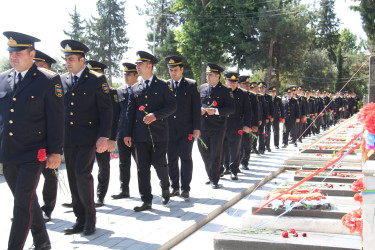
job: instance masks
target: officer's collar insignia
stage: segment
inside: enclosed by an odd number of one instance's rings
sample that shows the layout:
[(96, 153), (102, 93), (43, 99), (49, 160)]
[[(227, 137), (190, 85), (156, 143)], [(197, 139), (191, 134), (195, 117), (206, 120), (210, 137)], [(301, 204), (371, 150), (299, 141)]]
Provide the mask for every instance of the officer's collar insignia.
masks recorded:
[(64, 49), (65, 52), (70, 51), (72, 51), (71, 47), (67, 44), (65, 48)]
[(88, 63), (87, 66), (90, 70), (92, 67), (90, 63)]
[(88, 78), (88, 75), (85, 75), (85, 78)]
[(174, 64), (176, 62), (172, 59), (170, 59), (169, 62), (170, 64)]
[(18, 44), (11, 36), (8, 40), (8, 44), (7, 42), (8, 46), (13, 47), (11, 46), (16, 46)]

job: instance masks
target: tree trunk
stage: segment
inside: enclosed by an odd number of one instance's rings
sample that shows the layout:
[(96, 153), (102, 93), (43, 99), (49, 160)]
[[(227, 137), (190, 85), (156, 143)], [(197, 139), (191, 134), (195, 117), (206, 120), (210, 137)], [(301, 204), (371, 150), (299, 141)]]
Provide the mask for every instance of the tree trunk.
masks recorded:
[(201, 74), (200, 81), (200, 85), (206, 82), (206, 66), (202, 61), (201, 64)]
[(270, 41), (269, 52), (269, 65), (267, 71), (266, 79), (266, 83), (269, 85), (271, 82), (272, 72), (273, 66), (272, 66), (273, 50), (274, 40), (272, 37)]

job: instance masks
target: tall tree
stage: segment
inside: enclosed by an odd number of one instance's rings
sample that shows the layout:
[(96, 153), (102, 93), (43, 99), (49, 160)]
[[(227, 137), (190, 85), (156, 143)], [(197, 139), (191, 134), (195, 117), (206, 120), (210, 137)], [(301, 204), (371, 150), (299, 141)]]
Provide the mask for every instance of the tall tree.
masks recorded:
[(192, 68), (195, 78), (201, 83), (205, 83), (205, 70), (207, 61), (219, 64), (224, 64), (228, 62), (225, 53), (229, 45), (229, 38), (231, 35), (230, 31), (231, 29), (228, 19), (232, 17), (233, 13), (228, 12), (226, 8), (229, 5), (233, 5), (233, 1), (227, 0), (203, 0), (199, 1), (183, 0), (175, 0), (176, 3), (173, 8), (180, 16), (182, 24), (181, 28), (176, 31), (176, 39), (178, 42), (178, 51), (185, 57)]
[(70, 39), (79, 41), (83, 41), (85, 30), (85, 26), (82, 24), (86, 21), (85, 20), (81, 20), (81, 15), (78, 13), (76, 5), (74, 6), (74, 10), (72, 14), (69, 14), (71, 21), (69, 22), (71, 29), (71, 31), (69, 31), (63, 30), (64, 34), (71, 38)]
[(90, 49), (90, 58), (101, 62), (108, 65), (108, 78), (110, 85), (112, 82), (112, 76), (120, 76), (121, 72), (119, 65), (124, 53), (128, 50), (128, 38), (126, 38), (126, 29), (127, 24), (125, 21), (125, 1), (109, 0), (97, 0), (97, 11), (100, 17), (92, 17), (87, 26), (87, 38), (86, 42)]
[(360, 4), (359, 5), (351, 6), (351, 10), (352, 9), (359, 12), (362, 18), (362, 26), (367, 35), (369, 39), (375, 42), (375, 0), (353, 0), (356, 2), (360, 2)]
[(319, 21), (317, 25), (318, 38), (317, 40), (318, 44), (318, 48), (323, 49), (327, 49), (330, 60), (334, 62), (337, 60), (336, 55), (337, 47), (339, 43), (340, 34), (338, 28), (339, 28), (340, 20), (336, 16), (334, 11), (334, 7), (335, 1), (333, 0), (321, 0), (320, 4), (319, 17)]
[(170, 9), (174, 6), (173, 0), (146, 0), (146, 2), (143, 9), (138, 8), (139, 14), (143, 15), (147, 15), (150, 19), (145, 23), (149, 27), (149, 31), (147, 34), (148, 47), (152, 52), (154, 45), (154, 34), (155, 36), (155, 48), (157, 48), (165, 41), (168, 31), (178, 25), (179, 21), (178, 15), (177, 15)]

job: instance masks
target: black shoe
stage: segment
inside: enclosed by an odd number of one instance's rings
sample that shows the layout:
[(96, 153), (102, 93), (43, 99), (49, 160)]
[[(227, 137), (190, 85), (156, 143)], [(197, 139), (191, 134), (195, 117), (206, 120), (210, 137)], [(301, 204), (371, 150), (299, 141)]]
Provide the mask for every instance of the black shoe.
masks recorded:
[(41, 244), (34, 244), (35, 246), (35, 248), (33, 249), (38, 250), (47, 250), (51, 249), (51, 244), (49, 240)]
[(121, 192), (118, 194), (110, 196), (113, 198), (111, 199), (119, 199), (128, 198), (130, 197), (129, 192)]
[(209, 185), (210, 184), (210, 180), (208, 180), (204, 183), (207, 185)]
[(237, 170), (237, 173), (241, 173), (241, 171), (239, 167)]
[(98, 198), (96, 202), (95, 203), (95, 207), (100, 207), (104, 206), (104, 199)]
[(42, 211), (44, 212), (42, 213), (44, 222), (47, 223), (47, 222), (51, 221), (51, 215), (46, 213), (47, 212)]
[(82, 232), (83, 232), (84, 227), (84, 223), (80, 222), (76, 222), (71, 228), (68, 228), (64, 229), (65, 236), (66, 235), (76, 234)]
[(298, 141), (301, 143), (302, 143), (302, 139), (301, 137)]
[(214, 189), (219, 189), (219, 185), (217, 183), (211, 182), (211, 188)]
[(179, 189), (172, 189), (171, 194), (170, 192), (170, 197), (179, 196), (180, 194), (180, 193)]
[(271, 151), (270, 147), (268, 147), (266, 148), (268, 152), (272, 152)]
[(139, 212), (152, 209), (152, 203), (148, 203), (144, 202), (141, 206), (138, 206), (134, 207), (134, 211), (137, 212)]
[(181, 197), (186, 198), (186, 199), (189, 198), (189, 192), (187, 191), (185, 192), (184, 190), (181, 194)]
[(250, 170), (247, 166), (243, 164), (244, 165), (241, 165), (243, 170)]
[(288, 145), (284, 144), (283, 143), (282, 148), (286, 148), (287, 146)]
[(292, 144), (295, 146), (293, 147), (297, 147), (297, 143)]
[(258, 155), (260, 155), (260, 152), (259, 151), (255, 149), (254, 152)]
[(231, 179), (234, 180), (238, 180), (238, 178), (237, 174), (231, 173)]
[(92, 219), (86, 220), (83, 231), (84, 235), (86, 236), (94, 234), (96, 230), (96, 219), (94, 218)]
[(72, 203), (63, 203), (62, 206), (66, 208), (72, 208), (73, 207)]
[(225, 175), (229, 175), (230, 174), (230, 170), (228, 169), (226, 169), (223, 174)]
[(168, 188), (167, 190), (163, 190), (162, 193), (162, 201), (163, 205), (165, 205), (169, 202), (171, 194), (170, 196), (170, 192)]
[(259, 154), (264, 154), (266, 153), (262, 150), (259, 150)]
[(276, 149), (279, 149), (279, 146), (275, 146)]

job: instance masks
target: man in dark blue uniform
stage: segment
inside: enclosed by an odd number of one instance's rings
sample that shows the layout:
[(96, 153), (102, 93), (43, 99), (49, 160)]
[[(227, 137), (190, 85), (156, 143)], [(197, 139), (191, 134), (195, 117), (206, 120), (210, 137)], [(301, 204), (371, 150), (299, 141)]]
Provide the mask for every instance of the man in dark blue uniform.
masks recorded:
[(71, 40), (64, 40), (61, 43), (65, 57), (68, 73), (61, 76), (65, 94), (65, 135), (64, 152), (70, 189), (72, 196), (73, 210), (77, 219), (75, 224), (70, 228), (64, 230), (65, 234), (72, 234), (79, 233), (83, 231), (84, 235), (92, 235), (96, 230), (96, 213), (94, 201), (94, 192), (92, 172), (95, 156), (95, 152), (102, 153), (106, 151), (108, 147), (108, 138), (110, 137), (112, 116), (112, 108), (108, 85), (105, 76), (89, 69), (85, 65), (85, 54), (89, 49), (83, 44), (77, 41)]
[[(98, 174), (97, 199), (95, 205), (96, 207), (100, 207), (104, 205), (104, 199), (108, 190), (110, 175), (110, 161), (111, 157), (110, 154), (115, 148), (117, 133), (117, 128), (119, 120), (120, 110), (119, 102), (117, 92), (118, 91), (110, 86), (109, 93), (111, 98), (112, 108), (113, 114), (111, 124), (111, 131), (110, 136), (108, 142), (108, 149), (102, 153), (96, 152), (96, 158), (99, 169)], [(104, 64), (93, 60), (87, 60), (86, 64), (89, 69), (97, 72), (104, 75), (104, 72), (107, 67), (108, 66)]]
[(293, 97), (291, 88), (286, 89), (287, 95), (283, 102), (284, 111), (284, 115), (283, 119), (285, 120), (285, 124), (286, 128), (284, 133), (283, 131), (283, 148), (286, 148), (288, 144), (289, 133), (290, 133), (292, 138), (292, 142), (296, 148), (297, 146), (296, 139), (297, 141), (296, 132), (296, 123), (300, 123), (300, 113), (298, 105), (297, 100)]
[(228, 162), (226, 171), (230, 171), (232, 181), (233, 180), (239, 180), (237, 175), (239, 171), (241, 142), (241, 139), (248, 140), (248, 133), (251, 132), (251, 120), (252, 116), (251, 109), (251, 105), (248, 94), (246, 91), (238, 87), (239, 73), (230, 72), (230, 73), (225, 74), (225, 81), (226, 85), (230, 87), (233, 93), (235, 106), (235, 112), (229, 115), (227, 119), (227, 126), (225, 136), (227, 143), (224, 147), (224, 149), (227, 153), (222, 154), (225, 156), (224, 161)]
[[(175, 113), (168, 117), (169, 135), (168, 152), (167, 150), (168, 162), (168, 166), (172, 189), (171, 196), (176, 196), (180, 194), (180, 174), (181, 176), (181, 196), (184, 198), (189, 198), (190, 184), (192, 178), (193, 164), (192, 158), (193, 138), (198, 138), (200, 134), (201, 120), (201, 108), (200, 97), (197, 84), (195, 80), (190, 79), (183, 77), (183, 62), (184, 58), (177, 56), (172, 56), (165, 58), (171, 78), (167, 83), (173, 91), (177, 102), (177, 109)], [(180, 158), (181, 164), (181, 171), (179, 171), (178, 162)]]
[(133, 208), (137, 212), (151, 209), (153, 196), (151, 192), (150, 173), (151, 164), (153, 165), (160, 181), (160, 185), (162, 189), (162, 204), (167, 204), (170, 198), (168, 170), (166, 157), (168, 141), (168, 123), (167, 118), (176, 111), (176, 100), (172, 91), (164, 81), (158, 79), (153, 73), (153, 66), (158, 62), (157, 58), (145, 51), (138, 51), (136, 65), (137, 71), (143, 80), (132, 86), (131, 92), (127, 109), (126, 122), (124, 129), (124, 142), (129, 148), (134, 142), (138, 172), (138, 182), (139, 190), (143, 204)]
[[(43, 194), (43, 198), (44, 204), (41, 208), (43, 212), (43, 217), (45, 222), (51, 221), (51, 215), (56, 203), (57, 192), (58, 186), (58, 182), (57, 177), (55, 173), (56, 170), (48, 168), (44, 168), (42, 172), (45, 180), (44, 182), (42, 194)], [(34, 61), (38, 67), (48, 69), (46, 70), (51, 70), (51, 65), (57, 62), (53, 58), (38, 50), (36, 50)]]
[(126, 146), (123, 139), (125, 137), (122, 133), (126, 122), (126, 113), (128, 104), (129, 96), (131, 93), (131, 87), (137, 83), (138, 73), (136, 69), (136, 65), (131, 63), (123, 63), (125, 79), (126, 86), (122, 86), (117, 89), (118, 98), (120, 106), (120, 117), (118, 126), (117, 139), (118, 137), (117, 144), (119, 153), (120, 185), (120, 193), (110, 196), (114, 199), (121, 199), (130, 197), (129, 188), (130, 179), (131, 157), (133, 154), (133, 159), (135, 159), (135, 149), (133, 144), (131, 147)]
[(297, 136), (298, 141), (302, 143), (303, 133), (305, 131), (304, 126), (305, 123), (306, 125), (307, 106), (307, 100), (304, 95), (303, 93), (303, 89), (301, 86), (297, 86), (299, 87), (296, 87), (296, 98), (298, 102), (299, 107), (301, 116), (301, 122), (297, 123), (296, 125), (297, 133), (296, 138)]
[[(259, 127), (258, 135), (259, 143), (258, 150), (260, 154), (264, 154), (265, 153), (266, 145), (266, 140), (270, 135), (271, 128), (270, 127), (270, 120), (272, 120), (272, 115), (273, 109), (271, 113), (271, 111), (272, 103), (269, 103), (269, 97), (266, 97), (265, 92), (267, 85), (265, 82), (258, 82), (258, 87), (259, 93), (258, 97), (262, 105), (263, 110), (262, 123)], [(271, 150), (266, 149), (269, 151)]]
[[(248, 94), (251, 106), (251, 130), (254, 135), (257, 133), (259, 124), (261, 123), (260, 113), (260, 108), (259, 101), (257, 95), (253, 92), (251, 90), (250, 86), (251, 86), (249, 77), (247, 76), (240, 76), (239, 79), (239, 83), (240, 87), (248, 92)], [(251, 135), (248, 139), (247, 136), (246, 136), (242, 138), (241, 153), (241, 157), (240, 155), (242, 169), (247, 170), (249, 170), (248, 166), (250, 158), (252, 142), (255, 136)]]
[(271, 152), (270, 145), (271, 131), (271, 127), (274, 120), (273, 116), (274, 112), (274, 107), (272, 101), (272, 97), (270, 94), (266, 93), (267, 85), (265, 82), (259, 82), (258, 85), (260, 89), (260, 93), (263, 95), (265, 100), (267, 104), (268, 110), (268, 123), (266, 119), (266, 121), (264, 138), (264, 145), (262, 148), (263, 151), (265, 151), (265, 149), (269, 152)]
[(280, 122), (285, 124), (285, 120), (283, 119), (284, 115), (284, 110), (282, 100), (282, 98), (276, 95), (277, 90), (275, 86), (271, 86), (268, 90), (271, 96), (272, 96), (273, 114), (273, 122), (272, 122), (274, 133), (274, 145), (276, 149), (279, 149), (280, 135)]
[(8, 39), (9, 61), (13, 68), (0, 74), (0, 161), (3, 165), (3, 173), (14, 197), (13, 220), (9, 236), (8, 249), (23, 249), (30, 229), (32, 233), (35, 249), (52, 249), (36, 194), (40, 175), (44, 168), (55, 169), (60, 165), (63, 145), (64, 121), (63, 91), (60, 78), (56, 73), (36, 66), (33, 62), (35, 56), (34, 43), (41, 40), (30, 36), (15, 32), (3, 32)]
[(211, 184), (212, 189), (218, 189), (219, 187), (218, 183), (220, 176), (220, 172), (223, 142), (225, 134), (227, 122), (227, 116), (234, 113), (234, 99), (232, 91), (228, 88), (221, 84), (220, 79), (221, 73), (224, 70), (219, 66), (212, 63), (207, 63), (207, 67), (206, 70), (208, 83), (205, 83), (200, 86), (201, 110), (202, 119), (201, 134), (201, 138), (207, 147), (207, 148), (200, 142), (198, 143), (198, 147), (205, 165), (206, 170), (209, 180), (206, 184)]
[(253, 131), (256, 136), (252, 138), (252, 151), (250, 151), (259, 155), (260, 153), (257, 148), (260, 131), (260, 129), (262, 129), (262, 133), (264, 133), (264, 121), (266, 118), (267, 112), (266, 114), (266, 109), (264, 108), (264, 104), (262, 96), (259, 91), (258, 84), (257, 82), (251, 82), (250, 85), (250, 91), (254, 93), (255, 94), (258, 101), (259, 117), (260, 121), (259, 119), (258, 127), (257, 131)]

